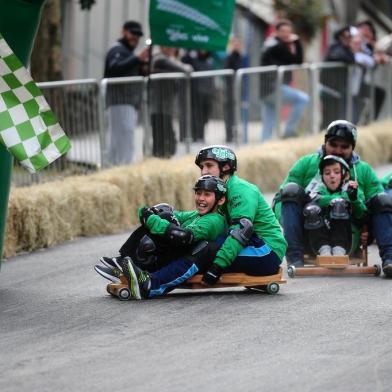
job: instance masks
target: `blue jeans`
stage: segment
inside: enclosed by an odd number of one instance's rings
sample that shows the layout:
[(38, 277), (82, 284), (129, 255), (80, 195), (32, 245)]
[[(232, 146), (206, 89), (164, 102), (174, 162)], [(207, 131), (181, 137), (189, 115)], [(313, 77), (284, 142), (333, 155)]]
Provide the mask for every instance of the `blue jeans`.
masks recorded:
[(304, 228), (303, 215), (303, 206), (300, 205), (294, 202), (286, 202), (282, 204), (282, 224), (284, 236), (288, 244), (286, 253), (286, 257), (289, 263), (291, 263), (299, 260), (303, 261), (304, 251), (304, 233), (303, 226)]
[[(282, 104), (292, 106), (291, 111), (286, 123), (286, 127), (284, 137), (290, 137), (295, 135), (297, 129), (305, 108), (309, 102), (309, 96), (302, 91), (291, 87), (287, 85), (283, 85), (281, 88), (282, 100)], [(273, 129), (274, 129), (276, 120), (275, 99), (275, 94), (271, 94), (262, 100), (262, 115), (263, 127), (261, 140), (267, 140), (271, 138)]]
[(392, 260), (392, 213), (388, 212), (382, 212), (384, 213), (375, 214), (371, 216), (371, 226), (370, 230), (375, 238), (379, 249), (379, 254), (382, 260), (387, 258)]

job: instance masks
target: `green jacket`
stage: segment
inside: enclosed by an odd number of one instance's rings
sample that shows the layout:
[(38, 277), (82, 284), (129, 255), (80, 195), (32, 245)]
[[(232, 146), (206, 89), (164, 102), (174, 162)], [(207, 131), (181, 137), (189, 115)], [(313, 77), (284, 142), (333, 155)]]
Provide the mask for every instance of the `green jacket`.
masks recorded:
[[(193, 241), (196, 242), (202, 240), (214, 240), (221, 234), (225, 233), (226, 224), (224, 216), (218, 212), (210, 213), (200, 216), (197, 210), (192, 211), (174, 211), (174, 215), (178, 220), (182, 228), (188, 229), (192, 231), (194, 237)], [(163, 219), (158, 215), (151, 215), (147, 220), (146, 225), (152, 234), (163, 235), (166, 231), (170, 223), (167, 220)], [(137, 211), (140, 213), (141, 208)]]
[(383, 177), (382, 177), (380, 181), (384, 189), (384, 190), (389, 189), (389, 184), (392, 177), (392, 172), (388, 174)]
[[(358, 186), (362, 191), (367, 202), (368, 200), (377, 194), (383, 192), (382, 186), (376, 174), (372, 168), (368, 163), (361, 161), (359, 155), (353, 153), (350, 163), (350, 179), (358, 182)], [(287, 183), (292, 182), (296, 183), (305, 189), (314, 177), (318, 175), (320, 159), (324, 155), (322, 147), (317, 153), (307, 155), (299, 159), (291, 168), (286, 178), (281, 185), (280, 188), (281, 190)], [(280, 220), (281, 216), (281, 204), (279, 198), (275, 200), (275, 205), (274, 209), (276, 217)]]
[(311, 192), (308, 192), (311, 200), (322, 208), (328, 207), (333, 199), (342, 198), (349, 202), (352, 207), (352, 216), (358, 220), (363, 219), (367, 212), (367, 208), (365, 204), (365, 197), (361, 189), (358, 188), (357, 199), (353, 201), (351, 201), (348, 195), (347, 190), (347, 184), (344, 184), (340, 190), (333, 192), (329, 191), (325, 184), (322, 181), (320, 177), (319, 179), (315, 179), (307, 186), (307, 192), (310, 187), (312, 188)]
[[(239, 224), (232, 224), (233, 221), (242, 218), (247, 218), (253, 222), (253, 227), (256, 235), (272, 248), (272, 249), (278, 256), (282, 260), (286, 251), (287, 245), (282, 233), (282, 230), (271, 209), (257, 186), (239, 178), (238, 176), (232, 174), (227, 181), (227, 187), (226, 202), (222, 208), (230, 225), (231, 229), (239, 227)], [(237, 240), (229, 235), (218, 252), (214, 262), (223, 268), (230, 266), (243, 248), (243, 247)]]

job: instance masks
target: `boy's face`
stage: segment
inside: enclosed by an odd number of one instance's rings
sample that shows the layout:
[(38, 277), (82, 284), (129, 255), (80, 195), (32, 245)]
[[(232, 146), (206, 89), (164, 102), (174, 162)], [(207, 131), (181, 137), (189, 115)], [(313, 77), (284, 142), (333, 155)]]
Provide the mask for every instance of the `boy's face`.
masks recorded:
[(340, 164), (337, 162), (334, 163), (325, 167), (324, 168), (322, 177), (323, 181), (327, 187), (330, 191), (336, 191), (340, 185), (342, 180), (342, 173)]
[(212, 175), (218, 177), (219, 177), (220, 173), (220, 170), (218, 162), (214, 160), (210, 159), (206, 159), (200, 163), (201, 173), (202, 176), (207, 175)]
[(215, 200), (215, 193), (211, 191), (205, 190), (196, 190), (195, 193), (195, 204), (196, 208), (200, 215), (204, 215), (210, 212), (212, 212), (216, 211), (218, 206), (223, 204), (225, 199), (225, 198), (220, 199), (215, 207), (214, 208)]

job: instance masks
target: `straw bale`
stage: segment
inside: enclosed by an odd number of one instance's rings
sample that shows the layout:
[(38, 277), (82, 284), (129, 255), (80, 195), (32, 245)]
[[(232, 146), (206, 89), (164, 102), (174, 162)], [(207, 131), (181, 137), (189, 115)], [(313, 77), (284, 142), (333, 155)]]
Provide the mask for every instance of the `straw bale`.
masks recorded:
[[(159, 202), (167, 202), (179, 209), (194, 209), (194, 204), (191, 190), (200, 173), (194, 162), (194, 156), (190, 155), (182, 158), (168, 160), (150, 159), (134, 165), (113, 168), (88, 176), (71, 177), (61, 181), (23, 188), (13, 188), (10, 195), (4, 248), (6, 258), (21, 252), (51, 246), (81, 236), (113, 233), (125, 229), (138, 222), (136, 211), (141, 205), (153, 205)], [(285, 177), (293, 163), (303, 155), (316, 151), (323, 142), (323, 133), (311, 137), (268, 142), (263, 144), (247, 146), (237, 149), (239, 165), (239, 175), (259, 186), (263, 192), (274, 192)], [(356, 149), (364, 160), (373, 165), (386, 163), (392, 160), (392, 145), (391, 120), (359, 128), (359, 141)]]

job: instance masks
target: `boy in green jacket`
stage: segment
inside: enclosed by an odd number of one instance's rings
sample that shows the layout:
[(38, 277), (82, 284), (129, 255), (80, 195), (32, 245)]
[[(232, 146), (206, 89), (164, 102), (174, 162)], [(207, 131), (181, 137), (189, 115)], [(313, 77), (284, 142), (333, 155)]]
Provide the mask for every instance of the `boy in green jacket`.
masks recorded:
[(165, 294), (184, 282), (197, 273), (205, 271), (213, 259), (216, 253), (216, 246), (214, 242), (219, 236), (225, 232), (226, 223), (223, 215), (218, 212), (218, 207), (225, 203), (226, 186), (223, 180), (216, 177), (208, 175), (199, 178), (194, 186), (196, 210), (192, 211), (174, 211), (173, 215), (178, 221), (180, 225), (170, 222), (166, 218), (159, 215), (155, 209), (145, 207), (138, 210), (141, 224), (146, 228), (149, 233), (156, 237), (161, 237), (169, 245), (172, 255), (176, 254), (175, 249), (179, 247), (187, 247), (187, 251), (178, 259), (174, 258), (163, 266), (159, 264), (159, 269), (155, 269), (151, 272), (143, 269), (139, 259), (133, 259), (128, 256), (122, 256), (115, 258), (100, 258), (104, 265), (96, 265), (94, 270), (102, 276), (114, 282), (119, 282), (122, 274), (127, 278), (131, 293), (133, 299), (151, 298)]
[(214, 145), (202, 149), (197, 155), (195, 161), (196, 165), (200, 167), (202, 176), (207, 174), (218, 176), (225, 181), (227, 189), (226, 202), (221, 208), (229, 223), (229, 231), (212, 264), (203, 276), (203, 280), (208, 286), (216, 283), (223, 272), (240, 272), (252, 275), (266, 276), (278, 273), (287, 245), (280, 226), (268, 204), (257, 186), (242, 179), (234, 174), (237, 168), (237, 160), (234, 152), (227, 146)]
[(360, 232), (358, 227), (365, 217), (367, 210), (365, 205), (363, 192), (358, 188), (358, 184), (354, 181), (348, 181), (349, 175), (349, 167), (344, 159), (333, 155), (326, 155), (319, 164), (321, 178), (315, 178), (306, 189), (310, 202), (305, 205), (304, 212), (304, 225), (312, 251), (316, 254), (323, 256), (339, 256), (349, 254), (351, 250), (356, 250), (359, 245)]
[(285, 237), (288, 243), (286, 257), (288, 264), (300, 267), (304, 266), (303, 255), (304, 251), (303, 224), (304, 190), (317, 174), (320, 161), (325, 155), (336, 155), (341, 157), (350, 165), (350, 178), (358, 183), (358, 187), (364, 194), (370, 215), (369, 230), (376, 240), (378, 245), (384, 273), (388, 276), (392, 276), (392, 197), (383, 193), (383, 188), (372, 167), (361, 159), (354, 151), (357, 138), (357, 129), (353, 124), (345, 120), (336, 120), (328, 126), (325, 136), (325, 142), (317, 153), (307, 155), (301, 158), (293, 165), (281, 186), (280, 191), (275, 198), (274, 212), (282, 224)]

